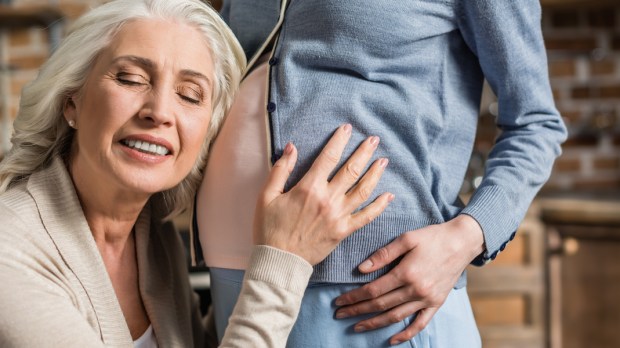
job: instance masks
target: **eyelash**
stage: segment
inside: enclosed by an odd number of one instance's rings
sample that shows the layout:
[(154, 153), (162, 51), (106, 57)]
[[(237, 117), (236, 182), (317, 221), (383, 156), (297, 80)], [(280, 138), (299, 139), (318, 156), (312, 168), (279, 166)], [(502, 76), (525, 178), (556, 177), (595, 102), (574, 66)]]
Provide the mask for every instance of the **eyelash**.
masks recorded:
[(115, 77), (118, 82), (125, 85), (132, 86), (140, 86), (145, 84), (143, 83), (126, 79), (123, 77), (132, 75), (134, 74), (125, 73), (121, 72), (119, 73), (117, 73)]
[[(140, 86), (145, 85), (145, 83), (129, 80), (123, 77), (135, 74), (130, 74), (121, 72), (116, 74), (115, 79), (121, 84), (129, 86)], [(181, 90), (177, 88), (177, 95), (183, 100), (189, 103), (196, 105), (200, 104), (202, 101), (202, 93), (194, 91), (199, 97), (198, 99), (193, 98), (183, 94)]]
[(185, 94), (183, 94), (181, 89), (177, 89), (177, 96), (178, 94), (181, 98), (182, 99), (190, 103), (195, 105), (199, 105), (202, 101), (202, 93), (195, 91), (191, 91), (196, 94), (197, 94), (198, 99), (194, 98), (193, 98)]

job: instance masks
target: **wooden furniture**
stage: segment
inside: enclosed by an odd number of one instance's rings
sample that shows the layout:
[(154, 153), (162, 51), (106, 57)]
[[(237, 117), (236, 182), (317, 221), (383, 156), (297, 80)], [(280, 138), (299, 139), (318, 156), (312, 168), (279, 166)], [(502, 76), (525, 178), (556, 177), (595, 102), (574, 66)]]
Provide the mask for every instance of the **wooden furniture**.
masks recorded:
[(549, 334), (551, 348), (579, 348), (583, 347), (612, 348), (620, 347), (620, 193), (608, 194), (607, 200), (599, 196), (548, 199), (541, 201), (541, 217), (548, 227), (548, 236), (549, 254), (548, 261), (549, 283)]
[(470, 266), (468, 270), (468, 291), (483, 343), (484, 348), (532, 348), (545, 347), (546, 339), (544, 255), (544, 227), (538, 217), (538, 206), (534, 204), (519, 229), (515, 238), (493, 262), (481, 268)]

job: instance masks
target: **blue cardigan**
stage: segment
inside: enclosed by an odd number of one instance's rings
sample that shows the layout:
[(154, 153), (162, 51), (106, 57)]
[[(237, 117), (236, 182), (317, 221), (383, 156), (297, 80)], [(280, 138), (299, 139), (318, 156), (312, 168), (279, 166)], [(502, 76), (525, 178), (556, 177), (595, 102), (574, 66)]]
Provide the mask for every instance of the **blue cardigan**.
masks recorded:
[[(483, 230), (486, 249), (473, 263), (479, 265), (494, 259), (513, 237), (534, 196), (549, 176), (552, 165), (566, 136), (566, 129), (554, 105), (548, 78), (546, 55), (540, 28), (541, 12), (539, 0), (417, 0), (413, 1), (363, 0), (290, 0), (270, 64), (269, 99), (266, 106), (270, 117), (272, 160), (278, 158), (287, 142), (292, 141), (299, 148), (299, 160), (289, 184), (293, 185), (306, 171), (335, 128), (346, 122), (353, 124), (354, 134), (345, 155), (349, 155), (368, 135), (378, 135), (382, 139), (376, 157), (389, 157), (391, 163), (374, 193), (393, 192), (397, 197), (380, 217), (348, 238), (322, 263), (315, 267), (313, 281), (344, 283), (370, 281), (385, 273), (386, 269), (365, 276), (355, 269), (366, 257), (404, 232), (449, 220), (460, 214), (468, 214), (478, 221)], [(459, 193), (470, 158), (475, 137), (483, 82), (485, 77), (498, 97), (499, 113), (496, 122), (501, 132), (489, 154), (483, 180), (466, 206), (459, 200)], [(224, 0), (222, 14), (240, 40), (248, 56), (253, 55), (275, 26), (280, 12), (280, 0)], [(457, 287), (465, 285), (463, 276)]]

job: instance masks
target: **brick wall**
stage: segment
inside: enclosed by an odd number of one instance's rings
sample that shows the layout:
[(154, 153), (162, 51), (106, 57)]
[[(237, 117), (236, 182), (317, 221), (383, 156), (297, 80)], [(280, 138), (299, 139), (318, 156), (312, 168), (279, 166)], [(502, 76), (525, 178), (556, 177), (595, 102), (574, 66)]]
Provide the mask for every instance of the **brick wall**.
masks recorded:
[(566, 122), (570, 133), (569, 139), (564, 147), (564, 153), (555, 165), (552, 178), (547, 186), (548, 190), (566, 189), (575, 190), (589, 190), (616, 189), (620, 188), (620, 3), (614, 5), (591, 7), (561, 8), (547, 8), (544, 12), (543, 27), (549, 60), (549, 71), (556, 103)]

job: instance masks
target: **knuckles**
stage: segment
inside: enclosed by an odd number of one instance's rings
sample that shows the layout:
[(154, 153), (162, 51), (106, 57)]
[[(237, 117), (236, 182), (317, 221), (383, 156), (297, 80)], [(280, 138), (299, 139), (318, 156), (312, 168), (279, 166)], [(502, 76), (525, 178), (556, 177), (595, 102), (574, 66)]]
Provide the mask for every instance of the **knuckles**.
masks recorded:
[(347, 163), (346, 168), (345, 166), (345, 171), (353, 180), (357, 180), (360, 177), (361, 173), (360, 169), (355, 165), (352, 163)]

